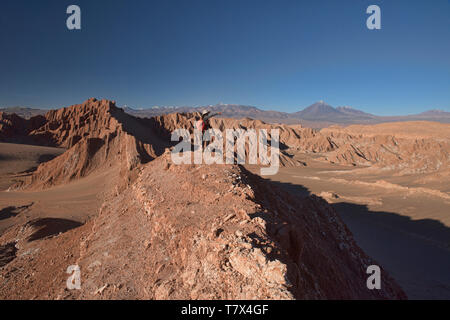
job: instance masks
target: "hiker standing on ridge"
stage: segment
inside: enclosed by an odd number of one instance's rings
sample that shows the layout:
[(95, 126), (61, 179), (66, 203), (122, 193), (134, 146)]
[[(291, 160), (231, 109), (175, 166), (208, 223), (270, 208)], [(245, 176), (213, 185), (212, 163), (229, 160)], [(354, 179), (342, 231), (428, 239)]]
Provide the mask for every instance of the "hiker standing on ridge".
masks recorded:
[[(210, 119), (215, 116), (223, 114), (221, 112), (215, 113), (211, 113), (210, 111), (204, 110), (203, 110), (201, 114), (201, 118), (196, 122), (196, 126), (197, 130), (201, 131), (203, 137), (204, 132), (211, 128), (209, 120)], [(206, 141), (202, 141), (202, 145), (204, 149), (207, 145)]]

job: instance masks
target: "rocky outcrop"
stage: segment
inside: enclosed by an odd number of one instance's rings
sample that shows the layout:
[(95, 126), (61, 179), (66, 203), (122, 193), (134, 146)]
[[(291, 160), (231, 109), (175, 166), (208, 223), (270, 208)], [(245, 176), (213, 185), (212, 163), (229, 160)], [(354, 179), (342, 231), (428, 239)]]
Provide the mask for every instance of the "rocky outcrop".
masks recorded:
[[(366, 268), (376, 263), (357, 246), (351, 234), (331, 206), (318, 197), (294, 198), (278, 187), (236, 165), (172, 165), (168, 153), (138, 169), (138, 177), (129, 188), (105, 201), (98, 216), (82, 227), (68, 232), (51, 240), (60, 243), (58, 250), (65, 252), (59, 256), (53, 252), (52, 261), (58, 267), (67, 256), (73, 256), (66, 263), (80, 265), (82, 280), (81, 290), (65, 290), (64, 277), (50, 284), (42, 283), (50, 298), (71, 299), (402, 299), (407, 297), (383, 268), (381, 290), (369, 290), (366, 285), (367, 277)], [(22, 282), (10, 275), (9, 282), (23, 286), (21, 291), (27, 291), (32, 284)], [(5, 270), (24, 264), (28, 256), (12, 261)], [(0, 296), (5, 297), (14, 287), (0, 286)], [(19, 247), (30, 251), (29, 244), (20, 242)], [(19, 230), (13, 237), (24, 238)], [(54, 264), (45, 266), (51, 269)]]
[[(48, 162), (41, 164), (38, 168), (27, 180), (11, 188), (45, 188), (88, 175), (96, 169), (115, 166), (127, 177), (129, 170), (141, 164), (148, 162), (164, 152), (165, 148), (175, 143), (171, 141), (171, 132), (177, 129), (184, 128), (193, 132), (197, 114), (173, 114), (155, 117), (149, 119), (130, 116), (121, 109), (116, 107), (114, 101), (100, 100), (93, 98), (81, 104), (50, 111), (43, 117), (26, 120), (14, 115), (3, 115), (5, 124), (0, 130), (2, 136), (22, 136), (44, 145), (48, 145), (62, 147), (68, 149), (64, 154)], [(258, 120), (245, 119), (241, 120), (227, 119), (212, 119), (212, 127), (225, 132), (225, 129), (267, 129), (270, 140), (270, 129), (278, 129), (280, 133), (280, 164), (286, 166), (300, 165), (289, 152), (290, 146), (315, 137), (316, 133), (313, 129), (307, 129), (300, 126), (270, 125)], [(248, 156), (248, 144), (245, 151)], [(325, 150), (319, 146), (318, 150)]]
[(43, 125), (46, 121), (45, 117), (40, 115), (32, 117), (29, 119), (25, 119), (20, 117), (15, 114), (11, 114), (0, 112), (0, 141), (9, 142), (24, 142), (33, 143), (37, 142), (41, 143), (43, 141), (36, 141), (29, 137), (30, 132)]
[(323, 155), (325, 161), (342, 164), (372, 166), (386, 170), (391, 169), (398, 170), (398, 174), (429, 173), (444, 171), (450, 167), (450, 125), (423, 122), (415, 123), (398, 123), (397, 130), (393, 130), (394, 124), (384, 124), (373, 126), (351, 126), (347, 128), (330, 128), (321, 130), (320, 134), (328, 138), (335, 146), (334, 150)]
[(85, 176), (98, 169), (114, 166), (127, 178), (130, 170), (153, 159), (162, 153), (168, 142), (161, 139), (152, 130), (144, 120), (137, 119), (124, 113), (122, 109), (115, 107), (114, 102), (106, 100), (99, 100), (92, 98), (82, 104), (56, 110), (49, 111), (45, 116), (43, 123), (39, 128), (29, 131), (27, 135), (35, 141), (43, 141), (47, 144), (67, 148), (65, 153), (48, 162), (41, 164), (38, 168), (26, 181), (12, 188), (45, 188)]
[[(0, 270), (0, 298), (85, 299), (401, 299), (407, 296), (383, 268), (381, 290), (368, 290), (366, 268), (376, 263), (358, 247), (348, 229), (328, 203), (319, 197), (294, 197), (271, 182), (254, 175), (239, 165), (176, 165), (171, 162), (167, 138), (172, 129), (192, 125), (192, 116), (179, 114), (147, 119), (137, 119), (126, 114), (109, 101), (90, 99), (83, 104), (49, 112), (43, 125), (27, 134), (69, 148), (63, 155), (41, 165), (24, 186), (40, 188), (47, 187), (98, 172), (111, 165), (122, 180), (112, 180), (111, 192), (106, 192), (98, 215), (80, 227), (72, 221), (50, 219), (35, 221), (9, 229), (0, 238), (6, 263)], [(280, 126), (280, 141), (289, 146), (300, 140), (299, 149), (307, 138), (316, 139), (309, 148), (335, 149), (333, 142), (312, 130), (299, 127)], [(81, 290), (66, 291), (67, 265), (78, 265), (81, 271), (82, 285)], [(251, 120), (238, 121), (215, 120), (214, 126), (221, 128), (237, 127), (262, 128), (269, 125)]]

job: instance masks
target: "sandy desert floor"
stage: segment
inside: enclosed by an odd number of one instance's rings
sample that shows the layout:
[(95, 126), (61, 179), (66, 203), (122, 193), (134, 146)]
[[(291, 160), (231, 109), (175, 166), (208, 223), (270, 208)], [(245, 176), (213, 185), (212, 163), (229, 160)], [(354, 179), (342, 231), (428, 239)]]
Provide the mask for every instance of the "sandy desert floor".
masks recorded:
[[(430, 180), (426, 175), (396, 176), (395, 172), (335, 165), (320, 162), (304, 155), (304, 159), (308, 166), (292, 168), (281, 168), (276, 176), (270, 177), (298, 197), (312, 193), (321, 196), (331, 203), (353, 233), (356, 240), (363, 250), (385, 267), (404, 289), (410, 299), (450, 299), (450, 198), (448, 181)], [(435, 181), (425, 183), (422, 181)]]
[(36, 168), (39, 164), (50, 160), (63, 153), (66, 149), (59, 148), (9, 143), (0, 143), (0, 190), (6, 189), (11, 183), (21, 179), (21, 176), (25, 175)]
[(88, 219), (96, 214), (99, 204), (99, 200), (108, 173), (95, 174), (70, 184), (58, 186), (42, 191), (23, 191), (17, 192), (7, 191), (8, 187), (28, 175), (41, 163), (47, 161), (64, 152), (66, 149), (18, 144), (0, 143), (0, 235), (6, 229), (14, 225), (19, 225), (31, 220), (50, 217), (60, 219), (66, 219), (80, 223), (84, 223)]

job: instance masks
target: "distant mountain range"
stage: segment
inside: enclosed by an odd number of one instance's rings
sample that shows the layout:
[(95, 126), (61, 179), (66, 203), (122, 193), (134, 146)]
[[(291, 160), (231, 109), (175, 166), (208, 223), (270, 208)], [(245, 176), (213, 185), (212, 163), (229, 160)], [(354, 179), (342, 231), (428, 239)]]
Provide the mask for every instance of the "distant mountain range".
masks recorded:
[(124, 108), (126, 112), (139, 117), (147, 117), (177, 112), (200, 112), (205, 109), (214, 112), (222, 112), (222, 117), (235, 118), (246, 118), (259, 119), (268, 122), (272, 122), (287, 123), (291, 124), (298, 123), (308, 126), (317, 127), (323, 127), (335, 124), (345, 125), (352, 124), (372, 124), (385, 122), (402, 121), (436, 121), (446, 123), (450, 123), (450, 112), (439, 110), (431, 110), (418, 114), (401, 116), (378, 116), (347, 106), (343, 106), (335, 108), (329, 105), (323, 101), (319, 101), (300, 111), (292, 113), (262, 110), (256, 107), (252, 106), (229, 104), (220, 104), (212, 106), (198, 107), (162, 107), (138, 110), (133, 109), (128, 107)]
[(10, 113), (10, 114), (14, 113), (23, 118), (28, 119), (34, 116), (39, 115), (43, 115), (50, 110), (42, 109), (37, 109), (25, 107), (8, 107), (6, 108), (0, 108), (0, 112)]
[[(323, 101), (319, 101), (300, 111), (292, 113), (264, 110), (251, 106), (232, 104), (221, 104), (198, 107), (191, 107), (187, 106), (179, 107), (156, 107), (145, 109), (135, 109), (128, 107), (122, 107), (126, 112), (132, 115), (140, 117), (149, 117), (177, 112), (181, 113), (194, 112), (200, 112), (205, 109), (214, 112), (222, 112), (221, 117), (232, 118), (248, 118), (257, 119), (272, 123), (301, 124), (305, 126), (320, 128), (336, 124), (342, 125), (357, 124), (373, 124), (385, 122), (402, 121), (435, 121), (443, 123), (450, 123), (450, 112), (439, 110), (430, 110), (415, 115), (385, 116), (377, 116), (348, 106), (332, 107)], [(5, 108), (0, 110), (9, 113), (14, 113), (26, 118), (39, 114), (45, 114), (48, 110), (19, 107)]]

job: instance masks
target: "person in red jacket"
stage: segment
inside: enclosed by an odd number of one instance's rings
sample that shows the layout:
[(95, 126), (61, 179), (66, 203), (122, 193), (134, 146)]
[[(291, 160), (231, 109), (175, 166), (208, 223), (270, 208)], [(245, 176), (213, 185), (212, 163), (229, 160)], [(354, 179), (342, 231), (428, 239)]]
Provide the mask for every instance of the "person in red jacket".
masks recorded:
[[(213, 117), (221, 114), (221, 112), (215, 113), (211, 113), (210, 111), (204, 110), (203, 110), (201, 114), (201, 118), (197, 121), (196, 126), (197, 130), (201, 131), (203, 137), (204, 132), (211, 128), (209, 120), (210, 119)], [(207, 144), (206, 145), (206, 141), (204, 142), (202, 142), (203, 148), (205, 148)]]

